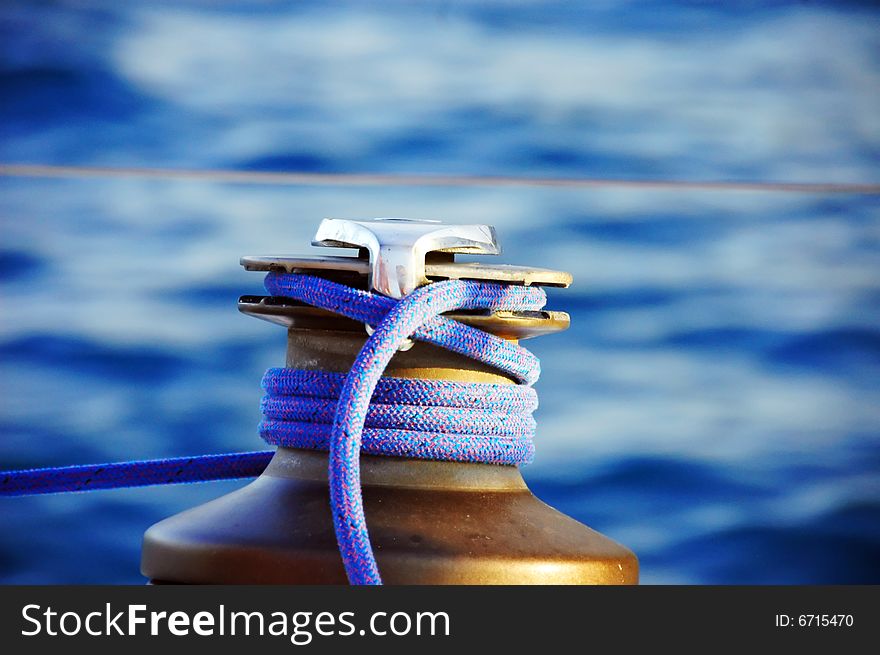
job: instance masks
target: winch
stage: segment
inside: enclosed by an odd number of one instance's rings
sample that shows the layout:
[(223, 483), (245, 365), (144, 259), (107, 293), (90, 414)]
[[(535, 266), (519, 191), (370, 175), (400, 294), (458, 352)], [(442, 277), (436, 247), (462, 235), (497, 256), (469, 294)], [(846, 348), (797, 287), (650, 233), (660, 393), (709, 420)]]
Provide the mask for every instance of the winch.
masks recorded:
[[(435, 301), (428, 288), (463, 280), (489, 290), (528, 287), (567, 287), (572, 281), (569, 273), (532, 267), (455, 261), (456, 254), (499, 255), (496, 231), (489, 225), (458, 225), (402, 219), (349, 220), (324, 219), (312, 245), (349, 250), (322, 257), (247, 256), (240, 261), (246, 270), (266, 272), (277, 294), (240, 297), (239, 311), (287, 327), (286, 369), (272, 369), (265, 380), (263, 439), (279, 445), (267, 468), (255, 481), (236, 491), (155, 524), (143, 536), (142, 571), (153, 583), (280, 584), (342, 584), (350, 580), (357, 553), (347, 555), (339, 531), (359, 529), (350, 515), (365, 517), (364, 539), (386, 584), (632, 584), (638, 581), (638, 562), (633, 552), (541, 502), (526, 486), (517, 463), (525, 460), (530, 443), (516, 430), (531, 421), (530, 410), (506, 415), (507, 408), (522, 405), (513, 387), (531, 383), (486, 356), (481, 362), (473, 357), (496, 341), (509, 350), (522, 340), (567, 329), (568, 314), (531, 307), (509, 309), (469, 307), (443, 312), (442, 317), (397, 342), (361, 425), (365, 425), (351, 474), (331, 445), (350, 434), (330, 409), (347, 386), (359, 390), (351, 368), (370, 356), (361, 352), (391, 328), (354, 310), (362, 300), (388, 309), (418, 293), (428, 306)], [(458, 351), (439, 346), (452, 321), (472, 328)], [(287, 290), (300, 279), (313, 282), (308, 303)], [(348, 513), (339, 510), (339, 494), (351, 493), (355, 507)], [(481, 405), (480, 394), (509, 398), (496, 405)], [(355, 475), (361, 488), (352, 491), (344, 475)]]

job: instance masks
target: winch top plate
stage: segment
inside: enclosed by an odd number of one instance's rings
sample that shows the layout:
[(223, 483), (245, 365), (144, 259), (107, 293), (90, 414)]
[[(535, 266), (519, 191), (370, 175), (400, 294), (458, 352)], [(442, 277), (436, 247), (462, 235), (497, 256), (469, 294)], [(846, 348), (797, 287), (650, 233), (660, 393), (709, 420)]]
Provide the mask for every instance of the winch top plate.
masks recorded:
[[(459, 279), (527, 286), (569, 287), (572, 281), (571, 274), (563, 271), (515, 265), (440, 261), (435, 262), (425, 261), (425, 276), (433, 282), (448, 279)], [(240, 261), (242, 266), (248, 271), (323, 272), (339, 272), (360, 275), (368, 277), (371, 271), (371, 264), (366, 258), (338, 256), (308, 257), (282, 256), (244, 256)]]

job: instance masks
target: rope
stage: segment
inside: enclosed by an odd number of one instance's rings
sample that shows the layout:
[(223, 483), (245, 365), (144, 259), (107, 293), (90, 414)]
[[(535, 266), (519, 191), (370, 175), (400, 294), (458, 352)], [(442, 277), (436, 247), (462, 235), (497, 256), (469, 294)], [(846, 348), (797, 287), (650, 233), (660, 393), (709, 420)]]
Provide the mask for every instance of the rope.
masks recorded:
[(187, 483), (255, 477), (263, 471), (273, 455), (272, 451), (203, 455), (199, 456), (85, 465), (20, 470), (0, 472), (0, 496), (15, 496), (48, 494), (181, 483)]
[[(531, 414), (537, 406), (537, 396), (530, 385), (539, 378), (539, 360), (525, 349), (484, 332), (442, 317), (443, 313), (455, 310), (529, 311), (543, 308), (546, 298), (542, 289), (453, 280), (423, 286), (399, 301), (310, 276), (269, 272), (265, 287), (271, 294), (299, 300), (364, 322), (375, 328), (347, 374), (271, 368), (264, 377), (260, 434), (267, 443), (281, 446), (329, 450), (329, 484), (335, 531), (346, 573), (351, 584), (382, 584), (369, 536), (363, 509), (359, 462), (360, 453), (417, 458), (507, 464), (527, 463), (532, 457), (535, 424)], [(0, 495), (21, 495), (257, 476), (268, 462), (272, 452), (254, 452), (120, 463), (0, 472)], [(394, 354), (409, 337), (431, 343), (493, 366), (517, 380), (519, 385), (477, 384), (381, 377)]]
[(179, 180), (226, 184), (319, 186), (477, 187), (494, 188), (524, 187), (590, 189), (615, 188), (649, 190), (732, 192), (772, 192), (812, 194), (851, 194), (880, 195), (880, 183), (819, 181), (790, 182), (773, 180), (724, 180), (558, 177), (487, 175), (395, 173), (320, 173), (305, 171), (255, 171), (251, 170), (78, 166), (0, 162), (0, 177), (20, 177), (42, 179), (89, 179), (102, 178)]
[[(531, 415), (537, 407), (537, 395), (531, 387), (514, 385), (470, 384), (445, 381), (393, 378), (380, 378), (370, 402), (364, 423), (362, 453), (424, 459), (462, 461), (501, 464), (517, 464), (531, 461), (534, 453), (533, 440), (535, 422)], [(278, 446), (319, 450), (329, 450), (340, 394), (346, 376), (338, 373), (277, 368), (268, 370), (263, 380), (263, 388), (268, 392), (260, 405), (264, 418), (260, 425), (260, 435), (267, 443)]]

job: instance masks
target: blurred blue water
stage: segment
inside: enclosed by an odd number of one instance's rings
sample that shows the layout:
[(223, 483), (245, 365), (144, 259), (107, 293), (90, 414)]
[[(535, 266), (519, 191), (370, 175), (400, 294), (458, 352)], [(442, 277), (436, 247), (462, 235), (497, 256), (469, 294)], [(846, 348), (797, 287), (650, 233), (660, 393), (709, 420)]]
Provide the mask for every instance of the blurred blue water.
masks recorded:
[[(571, 331), (529, 344), (543, 360), (537, 460), (524, 473), (539, 497), (636, 550), (646, 582), (727, 583), (880, 582), (880, 200), (874, 197), (617, 190), (269, 187), (133, 180), (2, 180), (0, 184), (0, 303), (0, 463), (10, 468), (253, 449), (262, 370), (283, 361), (284, 339), (280, 329), (237, 315), (237, 295), (260, 292), (260, 280), (236, 266), (239, 255), (303, 251), (322, 216), (408, 215), (497, 224), (507, 260), (573, 271), (575, 286), (551, 293), (551, 307), (572, 313)], [(805, 181), (877, 182), (880, 157), (880, 13), (868, 3), (736, 2), (720, 8), (696, 3), (511, 3), (490, 0), (464, 3), (255, 3), (4, 3), (0, 13), (0, 161), (61, 164), (167, 166), (272, 170), (435, 172)], [(5, 582), (138, 582), (139, 537), (152, 522), (240, 485), (218, 484), (0, 500), (0, 579)]]

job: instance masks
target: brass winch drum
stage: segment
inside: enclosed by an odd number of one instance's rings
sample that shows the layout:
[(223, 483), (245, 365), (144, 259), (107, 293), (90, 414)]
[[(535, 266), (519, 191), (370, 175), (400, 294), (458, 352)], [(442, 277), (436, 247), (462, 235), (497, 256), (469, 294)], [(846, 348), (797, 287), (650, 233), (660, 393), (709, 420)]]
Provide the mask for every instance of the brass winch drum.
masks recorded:
[[(377, 562), (386, 584), (637, 584), (639, 562), (630, 550), (541, 502), (529, 491), (517, 466), (409, 459), (361, 454), (361, 476), (364, 509)], [(347, 580), (337, 545), (331, 512), (327, 452), (279, 447), (264, 473), (246, 487), (152, 525), (143, 538), (142, 573), (156, 583), (272, 584), (345, 584)], [(526, 267), (455, 262), (455, 253), (499, 254), (494, 228), (483, 225), (466, 226), (395, 219), (360, 221), (325, 219), (313, 244), (357, 249), (356, 256), (300, 257), (244, 257), (241, 262), (247, 270), (304, 273), (397, 298), (422, 285), (445, 279), (464, 279), (510, 284), (568, 287), (572, 276), (563, 272)], [(242, 296), (239, 311), (288, 328), (286, 367), (347, 373), (368, 336), (364, 324), (302, 303), (278, 297)], [(427, 343), (415, 342), (394, 354), (385, 376), (513, 385), (509, 376), (487, 365)], [(569, 315), (558, 311), (492, 312), (459, 311), (445, 316), (514, 342), (563, 330), (569, 325)]]

